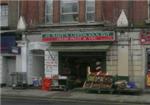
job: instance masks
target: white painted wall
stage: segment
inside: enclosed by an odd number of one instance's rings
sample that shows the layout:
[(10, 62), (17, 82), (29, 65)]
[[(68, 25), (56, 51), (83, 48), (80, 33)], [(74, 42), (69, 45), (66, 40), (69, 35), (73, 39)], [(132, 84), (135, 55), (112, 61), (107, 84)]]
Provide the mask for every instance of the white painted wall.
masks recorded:
[(120, 46), (118, 48), (118, 75), (121, 76), (128, 76), (128, 46), (122, 46), (124, 47)]
[(16, 72), (21, 72), (22, 70), (22, 59), (21, 55), (16, 55)]
[(30, 42), (41, 42), (42, 38), (41, 35), (28, 35), (27, 38), (28, 40), (29, 38)]
[(21, 56), (22, 60), (21, 63), (22, 61), (22, 66), (21, 71), (23, 72), (27, 72), (27, 48), (28, 50), (27, 46), (27, 42), (25, 42), (25, 43), (21, 48), (21, 54), (22, 58)]

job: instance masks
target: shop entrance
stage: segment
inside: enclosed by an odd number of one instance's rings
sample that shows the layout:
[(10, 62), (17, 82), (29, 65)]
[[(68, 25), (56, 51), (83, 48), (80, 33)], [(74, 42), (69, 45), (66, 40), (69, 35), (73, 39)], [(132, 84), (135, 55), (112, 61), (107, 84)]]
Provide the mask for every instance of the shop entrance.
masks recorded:
[(146, 54), (147, 58), (146, 63), (146, 88), (150, 89), (150, 49), (146, 49)]
[[(44, 76), (44, 51), (42, 50), (31, 50), (31, 55), (29, 59), (31, 60), (30, 63), (30, 68), (31, 68), (29, 72), (29, 74), (31, 78), (30, 79), (31, 83), (30, 84), (34, 83), (32, 82), (36, 80), (40, 81)], [(39, 85), (41, 84), (37, 84), (35, 85)]]
[(69, 81), (70, 81), (71, 85), (70, 84), (71, 88), (80, 87), (82, 87), (85, 80), (86, 80), (87, 75), (87, 71), (90, 67), (91, 72), (92, 71), (96, 70), (96, 62), (100, 62), (101, 69), (104, 73), (106, 70), (106, 52), (59, 52), (59, 74), (62, 75), (67, 76)]
[(2, 78), (2, 82), (8, 86), (11, 86), (12, 84), (12, 79), (11, 74), (16, 71), (16, 56), (7, 56), (3, 57), (3, 65)]

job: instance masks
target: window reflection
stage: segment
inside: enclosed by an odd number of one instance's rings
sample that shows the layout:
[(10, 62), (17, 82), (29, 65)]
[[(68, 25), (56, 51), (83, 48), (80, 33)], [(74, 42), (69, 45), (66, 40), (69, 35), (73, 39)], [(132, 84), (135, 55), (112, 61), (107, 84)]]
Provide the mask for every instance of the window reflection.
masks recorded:
[(53, 9), (53, 0), (45, 0), (45, 23), (47, 24), (48, 23), (52, 23), (52, 19)]
[(78, 0), (61, 0), (61, 22), (64, 23), (68, 23), (77, 22), (78, 20)]
[(95, 0), (86, 0), (86, 21), (89, 22), (94, 22), (95, 20)]

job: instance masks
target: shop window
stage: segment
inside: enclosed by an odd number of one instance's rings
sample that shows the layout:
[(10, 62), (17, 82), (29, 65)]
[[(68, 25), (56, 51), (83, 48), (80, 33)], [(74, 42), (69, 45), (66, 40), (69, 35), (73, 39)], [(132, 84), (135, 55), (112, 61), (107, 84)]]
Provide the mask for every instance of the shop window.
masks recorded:
[(86, 21), (89, 22), (94, 22), (95, 20), (95, 0), (86, 0)]
[(8, 26), (8, 5), (6, 4), (4, 5), (0, 5), (0, 18), (1, 22), (0, 23), (0, 27), (4, 27)]
[(74, 23), (78, 22), (78, 0), (61, 0), (61, 22), (64, 23)]
[(52, 23), (52, 19), (53, 15), (52, 17), (53, 13), (53, 0), (45, 0), (45, 23), (47, 24), (51, 24)]

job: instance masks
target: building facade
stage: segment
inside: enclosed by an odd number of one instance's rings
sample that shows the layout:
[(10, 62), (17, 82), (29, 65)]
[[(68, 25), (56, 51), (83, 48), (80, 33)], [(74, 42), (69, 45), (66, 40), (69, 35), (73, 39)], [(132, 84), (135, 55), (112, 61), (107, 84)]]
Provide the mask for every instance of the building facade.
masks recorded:
[(10, 2), (5, 0), (1, 0), (3, 1), (0, 1), (0, 12), (1, 10), (0, 21), (1, 21), (0, 24), (1, 29), (0, 34), (1, 43), (0, 50), (0, 75), (0, 84), (2, 85), (6, 85), (6, 83), (9, 87), (12, 83), (12, 77), (11, 75), (13, 72), (20, 71), (21, 64), (20, 60), (21, 56), (21, 52), (19, 47), (17, 47), (16, 41), (21, 40), (22, 40), (21, 35), (22, 34), (17, 33), (16, 30), (16, 26), (18, 18), (19, 17), (18, 10), (17, 5), (18, 7), (18, 2), (14, 1), (15, 2)]
[[(147, 78), (149, 66), (149, 48), (150, 16), (150, 11), (149, 0), (139, 1), (124, 1), (84, 0), (41, 0), (39, 1), (23, 1), (17, 2), (18, 6), (18, 12), (19, 16), (23, 16), (27, 23), (28, 29), (26, 33), (28, 41), (26, 41), (24, 57), (27, 61), (26, 63), (22, 64), (21, 68), (27, 68), (23, 71), (27, 72), (28, 84), (32, 84), (32, 79), (37, 78), (50, 77), (58, 75), (68, 76), (69, 78), (73, 78), (73, 80), (79, 79), (84, 81), (86, 77), (88, 66), (92, 70), (94, 70), (95, 64), (98, 60), (101, 64), (102, 70), (107, 73), (114, 76), (116, 75), (124, 77), (129, 77), (129, 80), (135, 81), (138, 87), (145, 89), (149, 89), (149, 86), (147, 82)], [(119, 26), (116, 24), (123, 10), (124, 15), (125, 14)], [(127, 19), (127, 25), (124, 26), (124, 18)], [(23, 51), (20, 56), (23, 57)], [(19, 47), (23, 49), (23, 45)]]

